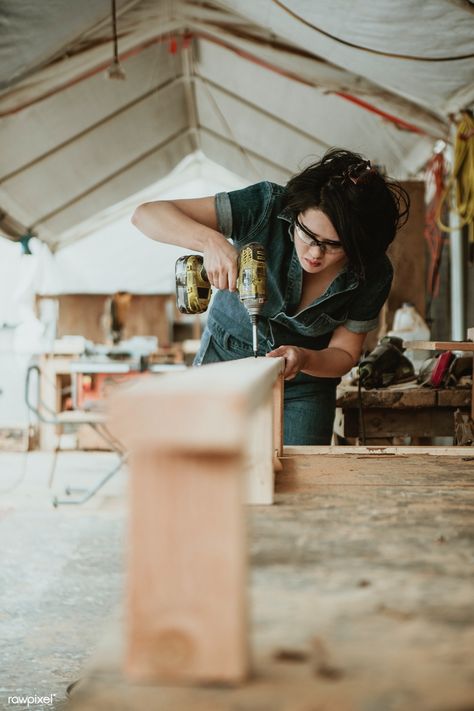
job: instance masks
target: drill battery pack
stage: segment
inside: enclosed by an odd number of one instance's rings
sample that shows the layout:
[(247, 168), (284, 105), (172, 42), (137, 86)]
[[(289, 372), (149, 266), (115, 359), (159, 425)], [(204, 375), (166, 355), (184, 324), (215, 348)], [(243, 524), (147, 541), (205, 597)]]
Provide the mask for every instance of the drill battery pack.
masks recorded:
[(212, 291), (203, 264), (203, 257), (200, 255), (186, 255), (178, 259), (175, 266), (176, 300), (178, 309), (181, 313), (192, 314), (198, 314), (203, 313), (207, 310), (210, 300)]

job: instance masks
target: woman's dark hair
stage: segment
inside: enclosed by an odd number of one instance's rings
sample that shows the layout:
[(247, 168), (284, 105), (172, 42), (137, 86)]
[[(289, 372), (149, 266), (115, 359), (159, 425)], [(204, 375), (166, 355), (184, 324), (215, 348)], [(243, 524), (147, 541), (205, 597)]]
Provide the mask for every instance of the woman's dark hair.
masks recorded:
[(326, 153), (320, 161), (309, 166), (287, 182), (284, 200), (285, 207), (294, 219), (301, 213), (310, 208), (320, 209), (331, 221), (344, 247), (350, 265), (359, 276), (364, 278), (367, 268), (384, 254), (399, 229), (408, 219), (410, 201), (407, 192), (398, 182), (384, 176), (359, 154), (342, 149), (333, 148)]

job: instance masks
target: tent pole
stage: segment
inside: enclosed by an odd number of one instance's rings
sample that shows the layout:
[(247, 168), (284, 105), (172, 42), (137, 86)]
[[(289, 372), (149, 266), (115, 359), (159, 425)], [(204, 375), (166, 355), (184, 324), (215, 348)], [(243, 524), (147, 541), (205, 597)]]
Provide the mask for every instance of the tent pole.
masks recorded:
[[(464, 340), (466, 336), (465, 290), (465, 269), (464, 250), (463, 231), (460, 225), (460, 219), (458, 214), (455, 209), (456, 191), (455, 182), (452, 188), (450, 205), (449, 224), (451, 229), (450, 234), (450, 269), (451, 335), (451, 340)], [(450, 148), (451, 154), (451, 163), (454, 171), (454, 148), (456, 140), (456, 124), (452, 125), (452, 139)]]

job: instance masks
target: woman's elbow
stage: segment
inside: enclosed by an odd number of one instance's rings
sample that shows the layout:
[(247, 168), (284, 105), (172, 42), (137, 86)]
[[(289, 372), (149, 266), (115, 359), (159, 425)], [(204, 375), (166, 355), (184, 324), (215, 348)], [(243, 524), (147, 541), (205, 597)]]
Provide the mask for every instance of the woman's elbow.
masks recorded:
[(136, 208), (133, 213), (131, 219), (131, 223), (136, 227), (141, 230), (143, 229), (149, 210), (149, 203), (143, 203)]

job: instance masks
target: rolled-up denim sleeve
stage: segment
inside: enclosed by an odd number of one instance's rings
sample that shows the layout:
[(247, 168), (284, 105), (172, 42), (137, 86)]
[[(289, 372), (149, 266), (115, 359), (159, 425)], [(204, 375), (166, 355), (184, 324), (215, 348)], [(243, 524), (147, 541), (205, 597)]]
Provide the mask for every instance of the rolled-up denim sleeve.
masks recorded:
[(350, 307), (347, 319), (344, 325), (347, 329), (355, 333), (365, 333), (375, 329), (378, 325), (380, 312), (390, 292), (393, 276), (393, 268), (387, 257), (382, 273), (385, 275), (377, 279), (368, 280), (364, 285)]
[(225, 192), (215, 194), (215, 206), (218, 225), (220, 231), (226, 238), (230, 238), (232, 235), (233, 220), (232, 222), (232, 209), (229, 194)]
[(258, 231), (263, 222), (267, 219), (272, 192), (272, 187), (271, 183), (264, 181), (239, 190), (217, 193), (215, 197), (215, 206), (218, 225), (221, 232), (226, 238), (230, 238), (237, 242), (244, 241)]

